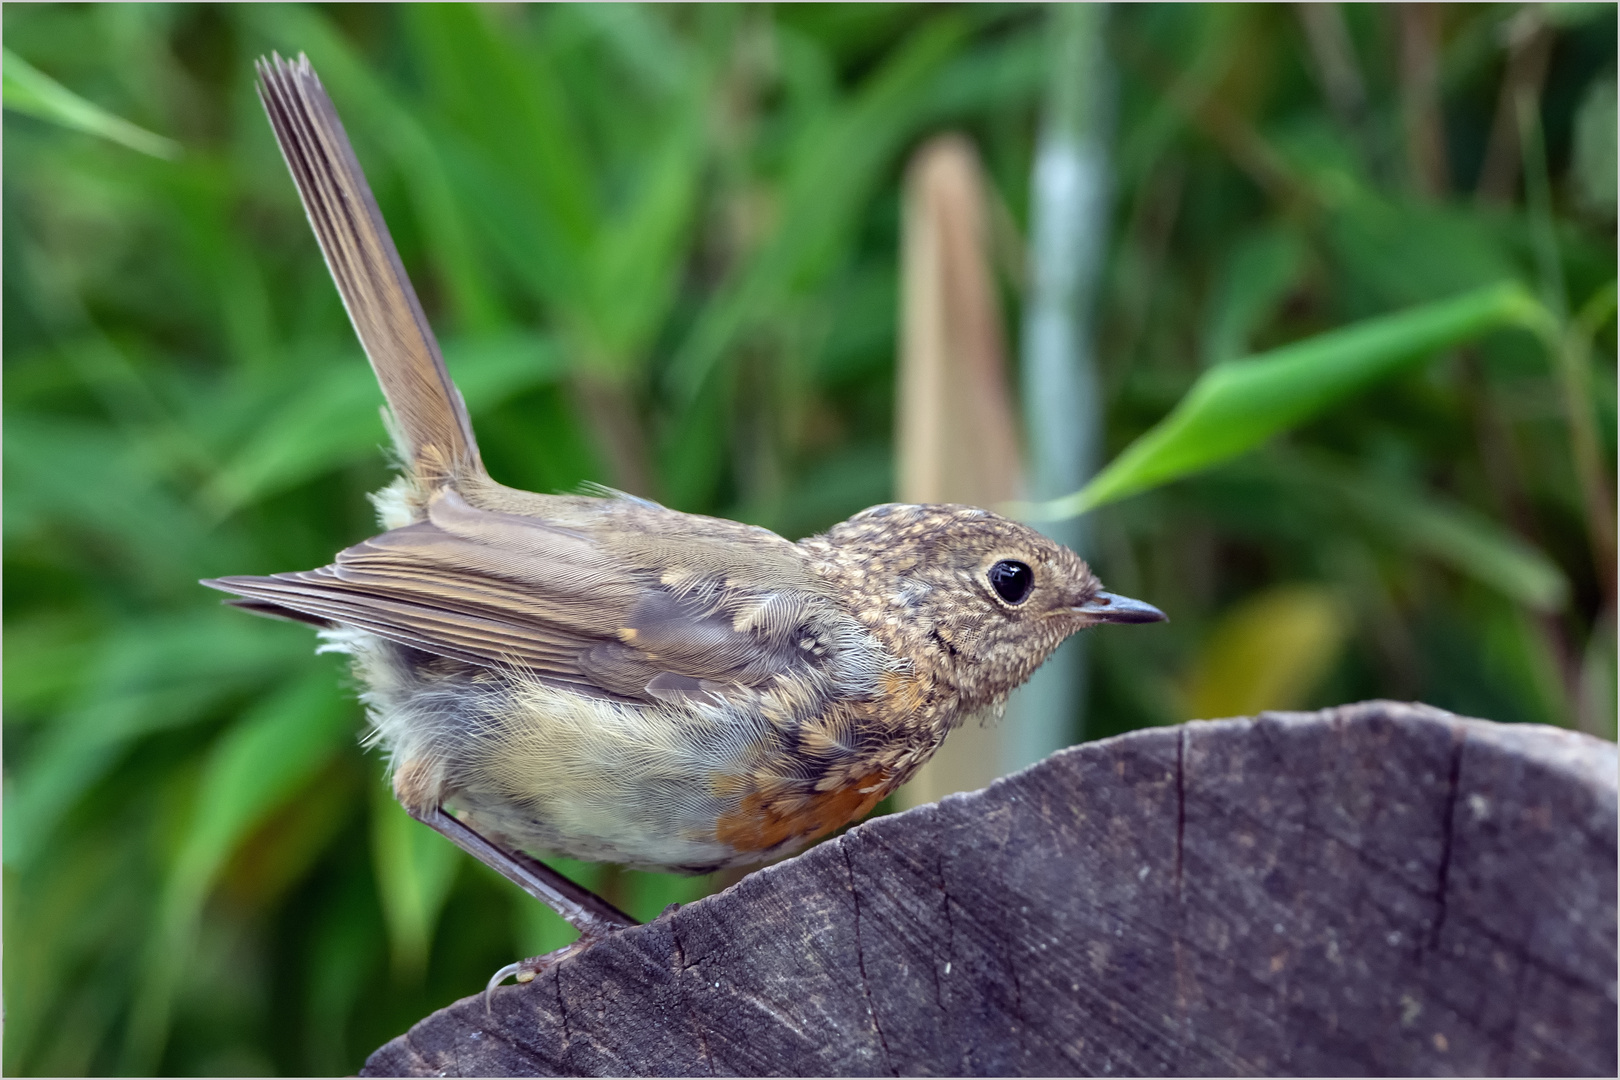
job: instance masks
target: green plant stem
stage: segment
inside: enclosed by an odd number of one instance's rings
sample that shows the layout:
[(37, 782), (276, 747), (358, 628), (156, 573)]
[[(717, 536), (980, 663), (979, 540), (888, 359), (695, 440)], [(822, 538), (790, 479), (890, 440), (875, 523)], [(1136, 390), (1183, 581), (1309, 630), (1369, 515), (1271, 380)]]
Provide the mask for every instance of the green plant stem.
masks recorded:
[(1595, 332), (1615, 313), (1616, 287), (1613, 281), (1595, 293), (1556, 338), (1545, 343), (1557, 373), (1567, 419), (1571, 454), (1583, 497), (1587, 529), (1597, 575), (1608, 607), (1615, 603), (1616, 577), (1616, 543), (1613, 507), (1601, 455), (1600, 444), (1592, 412), (1591, 347)]
[[(1023, 327), (1021, 375), (1028, 450), (1029, 493), (1040, 499), (1078, 487), (1096, 471), (1101, 446), (1102, 412), (1095, 349), (1094, 306), (1108, 232), (1112, 74), (1105, 45), (1109, 5), (1063, 4), (1050, 8), (1053, 43), (1045, 112), (1037, 147), (1031, 193), (1030, 280)], [(1076, 740), (1084, 728), (1087, 666), (1084, 640), (1078, 637), (1065, 644), (1014, 697), (1001, 749), (1001, 767), (1010, 773)], [(1071, 520), (1051, 523), (1043, 531), (1073, 549), (1090, 555), (1086, 522)]]
[(1588, 536), (1597, 573), (1607, 603), (1612, 605), (1616, 587), (1615, 570), (1616, 546), (1612, 506), (1601, 463), (1596, 431), (1591, 412), (1590, 345), (1592, 336), (1613, 311), (1615, 291), (1613, 282), (1593, 295), (1576, 319), (1569, 319), (1567, 293), (1553, 215), (1551, 186), (1547, 166), (1538, 92), (1528, 87), (1521, 89), (1515, 102), (1521, 142), (1527, 207), (1543, 302), (1558, 324), (1542, 337), (1562, 393), (1572, 460), (1582, 494)]

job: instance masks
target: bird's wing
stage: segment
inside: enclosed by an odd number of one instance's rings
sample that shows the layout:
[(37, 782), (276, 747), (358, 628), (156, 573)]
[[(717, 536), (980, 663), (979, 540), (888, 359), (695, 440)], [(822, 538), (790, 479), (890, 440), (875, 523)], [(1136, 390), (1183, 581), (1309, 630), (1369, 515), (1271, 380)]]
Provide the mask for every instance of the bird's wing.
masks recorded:
[(335, 562), (317, 570), (260, 577), (228, 577), (204, 583), (242, 598), (235, 602), (256, 613), (351, 625), (425, 652), (487, 667), (518, 666), (547, 681), (632, 701), (722, 695), (727, 687), (756, 685), (776, 674), (819, 662), (825, 644), (806, 624), (818, 600), (817, 590), (776, 587), (768, 592), (741, 590), (725, 575), (681, 573), (682, 568), (627, 558), (596, 536), (534, 518), (476, 509), (447, 489), (432, 502), (427, 520), (385, 533), (340, 552)]

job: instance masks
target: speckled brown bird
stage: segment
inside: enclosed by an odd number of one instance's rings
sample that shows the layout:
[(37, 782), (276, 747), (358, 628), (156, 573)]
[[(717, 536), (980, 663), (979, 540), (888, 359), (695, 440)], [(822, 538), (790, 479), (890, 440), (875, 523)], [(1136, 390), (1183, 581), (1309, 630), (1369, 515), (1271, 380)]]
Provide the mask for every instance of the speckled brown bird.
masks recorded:
[(386, 532), (353, 546), (320, 570), (207, 581), (248, 611), (316, 623), (327, 648), (351, 655), (376, 742), (387, 751), (396, 795), (408, 810), (552, 906), (590, 936), (628, 924), (629, 918), (522, 853), (528, 850), (694, 873), (762, 861), (796, 849), (867, 813), (925, 762), (955, 726), (999, 712), (1008, 696), (1067, 636), (1094, 623), (1159, 621), (1157, 608), (1105, 592), (1081, 558), (1025, 526), (972, 506), (883, 504), (797, 544), (759, 527), (678, 512), (617, 492), (558, 497), (502, 487), (485, 473), (465, 410), (335, 111), (306, 58), (259, 62), (259, 91), (332, 274), (388, 402), (404, 475), (374, 498)]

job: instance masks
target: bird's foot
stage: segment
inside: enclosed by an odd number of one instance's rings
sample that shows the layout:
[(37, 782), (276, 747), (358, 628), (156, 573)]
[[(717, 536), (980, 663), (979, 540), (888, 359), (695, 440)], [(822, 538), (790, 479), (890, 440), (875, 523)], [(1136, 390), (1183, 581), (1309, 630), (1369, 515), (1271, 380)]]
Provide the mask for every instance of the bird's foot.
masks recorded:
[(540, 974), (599, 940), (583, 936), (571, 944), (547, 954), (532, 957), (503, 966), (492, 975), (485, 988), (484, 999), (487, 1013), (492, 1013), (492, 995), (494, 990), (509, 978), (514, 978), (519, 985), (531, 982)]

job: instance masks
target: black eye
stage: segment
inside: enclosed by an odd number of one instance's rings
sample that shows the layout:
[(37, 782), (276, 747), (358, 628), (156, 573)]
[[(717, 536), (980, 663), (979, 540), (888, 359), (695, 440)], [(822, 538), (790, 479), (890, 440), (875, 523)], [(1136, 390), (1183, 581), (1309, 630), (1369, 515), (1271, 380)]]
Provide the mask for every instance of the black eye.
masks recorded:
[(1033, 572), (1027, 564), (1014, 560), (999, 560), (988, 571), (989, 582), (999, 596), (1009, 604), (1018, 605), (1026, 600), (1033, 587)]

